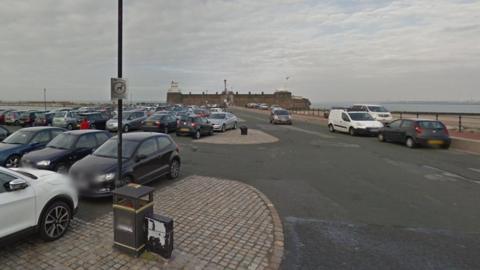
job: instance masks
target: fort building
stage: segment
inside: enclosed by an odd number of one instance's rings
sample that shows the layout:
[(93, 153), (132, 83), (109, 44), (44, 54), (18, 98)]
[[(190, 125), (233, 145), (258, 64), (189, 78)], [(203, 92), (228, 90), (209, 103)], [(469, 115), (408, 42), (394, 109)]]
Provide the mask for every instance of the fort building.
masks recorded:
[(190, 92), (186, 93), (182, 92), (178, 86), (178, 82), (172, 81), (169, 89), (167, 92), (167, 104), (178, 104), (199, 105), (197, 106), (212, 104), (232, 106), (244, 106), (249, 103), (264, 103), (270, 105), (278, 105), (287, 109), (309, 109), (311, 104), (307, 98), (292, 95), (291, 91), (283, 90), (277, 90), (272, 93), (257, 92), (239, 93), (240, 92), (227, 91), (226, 86), (223, 91), (219, 91), (214, 93), (203, 92), (199, 94)]

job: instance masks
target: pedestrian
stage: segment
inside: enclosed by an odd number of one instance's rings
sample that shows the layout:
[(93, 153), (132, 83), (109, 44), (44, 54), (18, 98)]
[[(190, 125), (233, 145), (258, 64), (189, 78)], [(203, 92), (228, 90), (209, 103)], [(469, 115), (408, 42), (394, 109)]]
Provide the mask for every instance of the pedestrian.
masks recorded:
[(86, 117), (84, 118), (83, 119), (80, 124), (80, 129), (89, 129), (89, 123)]

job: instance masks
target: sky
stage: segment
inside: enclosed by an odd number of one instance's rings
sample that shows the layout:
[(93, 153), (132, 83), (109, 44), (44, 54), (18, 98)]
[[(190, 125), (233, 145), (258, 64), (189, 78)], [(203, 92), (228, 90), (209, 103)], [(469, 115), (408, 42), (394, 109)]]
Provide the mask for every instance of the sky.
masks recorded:
[[(396, 101), (400, 100), (451, 101), (480, 100), (480, 1), (454, 0), (410, 0), (398, 1), (376, 0), (326, 0), (322, 1), (278, 0), (141, 0), (124, 0), (124, 76), (128, 79), (129, 97), (134, 100), (164, 101), (171, 81), (176, 80), (183, 92), (223, 91), (223, 80), (227, 79), (229, 89), (243, 93), (260, 91), (269, 92), (285, 88), (314, 102), (357, 101)], [(47, 100), (71, 100), (108, 101), (110, 96), (110, 78), (116, 76), (117, 32), (117, 1), (95, 0), (0, 0), (0, 100), (43, 100), (43, 88), (47, 88)]]

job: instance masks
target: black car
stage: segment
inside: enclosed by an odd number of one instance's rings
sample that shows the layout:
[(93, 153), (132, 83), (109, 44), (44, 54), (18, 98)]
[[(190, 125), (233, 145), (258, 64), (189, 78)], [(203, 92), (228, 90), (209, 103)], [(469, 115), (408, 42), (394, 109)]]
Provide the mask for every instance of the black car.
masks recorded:
[(439, 121), (415, 119), (399, 119), (388, 124), (379, 131), (378, 138), (381, 141), (387, 141), (403, 143), (409, 148), (413, 148), (417, 146), (440, 146), (441, 148), (448, 149), (451, 143), (451, 140), (447, 129), (443, 123)]
[(180, 119), (178, 123), (178, 127), (176, 133), (177, 136), (187, 135), (191, 136), (195, 139), (199, 139), (201, 136), (208, 135), (213, 135), (214, 130), (212, 124), (208, 122), (207, 118), (202, 117), (198, 116), (187, 116)]
[[(122, 174), (116, 186), (122, 186), (130, 182), (144, 184), (159, 178), (165, 175), (171, 179), (178, 178), (180, 170), (180, 161), (179, 151), (177, 146), (170, 136), (161, 133), (143, 132), (133, 132), (122, 135), (122, 150), (123, 157)], [(96, 197), (111, 196), (111, 191), (115, 188), (115, 184), (117, 173), (117, 155), (118, 137), (116, 136), (109, 139), (92, 154), (87, 156), (74, 164), (71, 168), (69, 173), (77, 186), (81, 195), (89, 197)]]
[(144, 122), (142, 126), (142, 130), (146, 131), (157, 132), (162, 132), (166, 134), (170, 132), (176, 131), (177, 127), (177, 121), (176, 117), (170, 114), (153, 114), (153, 115), (147, 118)]
[(60, 134), (47, 144), (46, 147), (40, 150), (33, 151), (24, 155), (21, 161), (22, 166), (34, 167), (35, 168), (56, 171), (60, 173), (67, 173), (69, 168), (77, 161), (92, 153), (92, 151), (100, 146), (111, 137), (109, 132), (97, 130), (76, 130), (74, 131), (68, 131)]
[(106, 126), (107, 118), (105, 114), (98, 112), (89, 112), (85, 113), (79, 113), (78, 116), (78, 126), (82, 120), (86, 118), (87, 119), (89, 123), (89, 127), (92, 129), (98, 129), (105, 130)]
[(53, 117), (55, 113), (53, 112), (36, 112), (35, 115), (34, 126), (51, 126), (52, 124)]
[(0, 126), (0, 142), (4, 140), (4, 139), (10, 135), (10, 131), (6, 128), (2, 126)]

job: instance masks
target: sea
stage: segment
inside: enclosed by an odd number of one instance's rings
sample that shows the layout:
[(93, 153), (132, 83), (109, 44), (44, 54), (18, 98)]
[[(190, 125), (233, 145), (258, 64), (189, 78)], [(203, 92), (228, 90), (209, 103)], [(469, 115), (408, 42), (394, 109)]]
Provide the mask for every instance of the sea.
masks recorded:
[(480, 102), (459, 103), (449, 102), (312, 102), (311, 108), (315, 108), (328, 109), (332, 107), (348, 107), (354, 104), (375, 104), (384, 106), (387, 110), (391, 111), (414, 112), (428, 112), (451, 113), (480, 113)]

